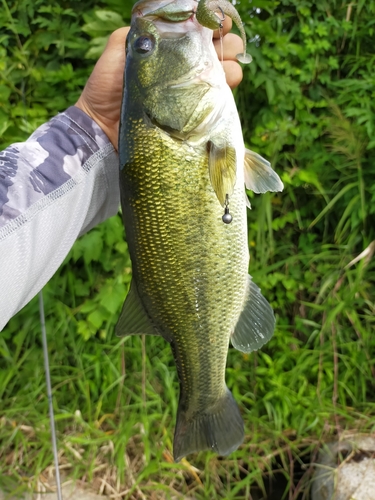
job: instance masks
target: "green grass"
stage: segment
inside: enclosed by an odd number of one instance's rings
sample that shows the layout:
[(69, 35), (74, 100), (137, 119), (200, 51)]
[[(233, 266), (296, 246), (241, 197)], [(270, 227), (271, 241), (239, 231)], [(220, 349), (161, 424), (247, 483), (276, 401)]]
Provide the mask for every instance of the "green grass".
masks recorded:
[[(47, 327), (60, 459), (64, 472), (68, 477), (82, 480), (99, 492), (110, 494), (125, 492), (121, 498), (154, 498), (247, 499), (256, 486), (264, 491), (269, 477), (283, 475), (288, 485), (285, 498), (306, 498), (313, 469), (310, 465), (321, 441), (333, 439), (346, 428), (374, 432), (374, 308), (365, 274), (371, 270), (360, 262), (355, 269), (335, 269), (319, 277), (315, 271), (316, 288), (309, 289), (315, 301), (301, 300), (294, 324), (288, 324), (287, 317), (279, 318), (276, 334), (264, 350), (248, 356), (231, 349), (228, 357), (227, 382), (240, 406), (246, 425), (246, 439), (240, 449), (224, 460), (210, 453), (202, 453), (174, 465), (172, 459), (172, 442), (178, 398), (177, 378), (169, 346), (162, 339), (137, 337), (115, 338), (113, 330), (117, 314), (113, 314), (105, 339), (100, 333), (87, 339), (77, 333), (85, 303), (97, 301), (101, 289), (117, 278), (113, 272), (104, 273), (99, 260), (86, 270), (83, 255), (77, 259), (77, 278), (90, 272), (88, 297), (74, 296), (69, 288), (61, 285), (68, 269), (72, 266), (73, 250), (70, 258), (45, 289)], [(0, 386), (2, 409), (0, 424), (0, 483), (9, 490), (36, 488), (44, 472), (51, 469), (52, 460), (38, 308), (36, 298), (10, 322), (0, 339), (2, 362)], [(286, 285), (285, 268), (294, 268), (301, 257), (293, 256), (271, 269), (254, 269), (254, 278), (261, 282), (265, 294), (281, 294), (281, 284)], [(323, 247), (320, 252), (302, 257), (306, 268), (330, 265), (330, 258), (335, 261), (343, 250)], [(95, 230), (106, 233), (119, 225), (116, 217)], [(127, 265), (127, 256), (118, 252), (117, 258)], [(277, 275), (283, 269), (284, 283)]]

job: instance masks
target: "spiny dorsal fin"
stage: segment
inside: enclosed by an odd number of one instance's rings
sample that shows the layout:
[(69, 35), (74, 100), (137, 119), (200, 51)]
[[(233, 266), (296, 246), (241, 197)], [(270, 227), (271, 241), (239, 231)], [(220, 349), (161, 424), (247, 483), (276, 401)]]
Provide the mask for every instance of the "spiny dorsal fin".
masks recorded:
[(245, 179), (245, 184), (248, 189), (256, 193), (264, 193), (269, 191), (274, 192), (283, 190), (284, 186), (279, 176), (272, 168), (269, 162), (253, 151), (246, 149), (245, 152), (245, 159), (244, 163), (245, 167), (244, 173)]
[(275, 326), (275, 319), (273, 311), (269, 303), (263, 296), (260, 289), (252, 280), (249, 275), (248, 280), (247, 292), (242, 311), (231, 338), (232, 345), (238, 350), (245, 353), (249, 353), (260, 348), (269, 341), (273, 334)]
[(154, 327), (145, 310), (137, 291), (136, 285), (132, 282), (118, 321), (116, 327), (116, 335), (122, 337), (122, 336), (139, 334), (160, 335), (160, 334)]
[(226, 195), (232, 196), (236, 180), (236, 150), (231, 146), (218, 147), (210, 140), (207, 145), (209, 157), (209, 175), (212, 186), (221, 205), (224, 206)]

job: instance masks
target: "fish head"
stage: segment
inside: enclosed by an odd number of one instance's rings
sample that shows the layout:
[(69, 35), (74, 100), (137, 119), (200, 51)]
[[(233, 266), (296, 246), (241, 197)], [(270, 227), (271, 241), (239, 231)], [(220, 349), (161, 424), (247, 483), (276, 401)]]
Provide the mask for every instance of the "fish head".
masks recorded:
[(197, 4), (196, 0), (142, 0), (133, 7), (131, 27), (127, 40), (127, 50), (125, 84), (129, 106), (136, 107), (151, 123), (180, 138), (185, 138), (193, 133), (212, 112), (216, 107), (221, 86), (225, 83), (225, 77), (212, 43), (212, 31), (198, 23), (195, 14)]

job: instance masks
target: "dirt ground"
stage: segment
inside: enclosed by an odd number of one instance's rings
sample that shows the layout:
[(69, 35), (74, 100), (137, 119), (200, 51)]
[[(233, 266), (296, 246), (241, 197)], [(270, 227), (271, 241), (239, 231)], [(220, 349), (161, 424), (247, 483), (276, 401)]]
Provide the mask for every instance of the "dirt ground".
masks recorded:
[[(62, 491), (63, 500), (103, 500), (106, 498), (96, 494), (80, 488), (71, 484), (63, 486)], [(32, 495), (28, 494), (24, 496), (20, 497), (16, 497), (8, 494), (5, 494), (0, 491), (0, 500), (57, 500), (57, 492), (49, 493), (36, 493)]]

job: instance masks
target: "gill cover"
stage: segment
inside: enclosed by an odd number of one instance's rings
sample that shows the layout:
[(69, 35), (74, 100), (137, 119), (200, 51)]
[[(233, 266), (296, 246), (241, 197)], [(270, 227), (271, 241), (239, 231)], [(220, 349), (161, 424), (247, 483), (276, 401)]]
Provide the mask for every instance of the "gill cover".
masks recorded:
[[(162, 12), (158, 9), (146, 15), (134, 17), (127, 41), (128, 46), (127, 53), (125, 82), (127, 88), (132, 87), (132, 95), (136, 96), (131, 106), (139, 107), (139, 114), (147, 121), (163, 129), (171, 135), (181, 139), (187, 138), (205, 119), (215, 107), (213, 99), (205, 101), (204, 96), (210, 89), (210, 84), (198, 77), (212, 66), (212, 53), (208, 48), (211, 42), (205, 29), (194, 20), (190, 20), (191, 12)], [(189, 16), (188, 21), (172, 21), (168, 19), (183, 18)], [(191, 23), (195, 23), (196, 31), (191, 31)]]

